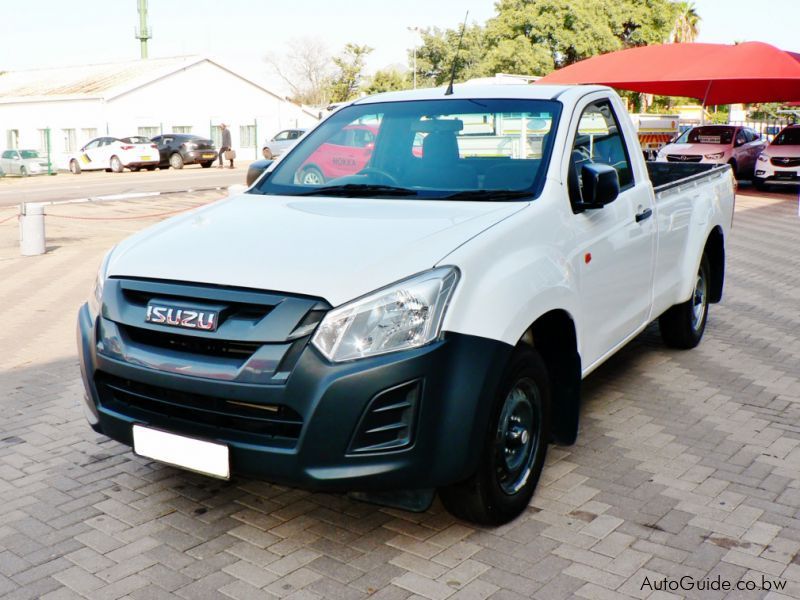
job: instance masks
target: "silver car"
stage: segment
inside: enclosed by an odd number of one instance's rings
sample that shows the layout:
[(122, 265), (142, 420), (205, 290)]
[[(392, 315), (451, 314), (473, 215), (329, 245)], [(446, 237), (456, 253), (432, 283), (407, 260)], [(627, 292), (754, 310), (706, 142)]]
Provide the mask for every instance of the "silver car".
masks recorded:
[(7, 175), (15, 175), (24, 176), (42, 174), (48, 173), (48, 163), (46, 157), (41, 157), (36, 150), (18, 149), (12, 150), (5, 150), (0, 157), (0, 170)]
[(293, 146), (306, 133), (307, 129), (288, 129), (280, 132), (271, 138), (265, 141), (262, 150), (264, 158), (269, 160), (282, 154)]

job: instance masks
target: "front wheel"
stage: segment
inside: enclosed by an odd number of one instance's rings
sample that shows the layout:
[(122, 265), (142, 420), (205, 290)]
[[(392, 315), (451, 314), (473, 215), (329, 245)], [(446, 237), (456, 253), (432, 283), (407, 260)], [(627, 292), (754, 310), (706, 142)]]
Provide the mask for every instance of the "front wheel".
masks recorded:
[(72, 174), (77, 175), (81, 173), (81, 168), (77, 160), (71, 160), (69, 164), (69, 169)]
[(549, 378), (543, 361), (535, 349), (521, 348), (514, 352), (504, 375), (492, 408), (491, 417), (478, 468), (474, 475), (462, 482), (439, 489), (440, 497), (446, 509), (458, 518), (484, 525), (500, 525), (511, 521), (526, 509), (534, 492), (544, 465), (549, 436), (550, 396)]
[(175, 153), (170, 156), (169, 161), (170, 166), (175, 169), (179, 170), (184, 167), (184, 161), (182, 157), (179, 153)]
[(28, 175), (28, 173), (26, 167), (24, 167), (24, 166), (20, 168), (20, 176), (25, 177), (29, 176)]
[(273, 159), (273, 154), (270, 148), (266, 147), (262, 149), (262, 152), (264, 159), (269, 160)]
[(708, 310), (708, 300), (711, 270), (708, 260), (704, 253), (697, 274), (694, 289), (689, 300), (671, 307), (659, 318), (659, 329), (664, 343), (668, 346), (680, 349), (691, 349), (698, 345), (703, 336), (707, 320)]
[(112, 172), (117, 173), (123, 173), (124, 168), (120, 160), (117, 156), (113, 156), (110, 161), (110, 168)]

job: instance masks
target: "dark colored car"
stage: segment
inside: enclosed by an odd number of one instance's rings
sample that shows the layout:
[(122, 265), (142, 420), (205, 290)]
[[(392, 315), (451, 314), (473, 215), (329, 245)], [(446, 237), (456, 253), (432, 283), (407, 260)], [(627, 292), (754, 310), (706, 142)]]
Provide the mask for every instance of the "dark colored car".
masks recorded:
[(170, 168), (181, 169), (185, 165), (198, 163), (204, 168), (209, 168), (218, 157), (218, 152), (212, 140), (192, 134), (173, 134), (169, 133), (153, 137), (151, 141), (157, 145), (160, 156), (160, 168)]

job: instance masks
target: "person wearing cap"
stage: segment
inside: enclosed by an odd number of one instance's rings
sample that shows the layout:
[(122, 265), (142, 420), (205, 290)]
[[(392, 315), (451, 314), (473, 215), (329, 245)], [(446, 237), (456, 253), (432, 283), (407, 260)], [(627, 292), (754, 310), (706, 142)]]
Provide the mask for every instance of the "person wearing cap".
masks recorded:
[[(221, 133), (221, 145), (219, 153), (219, 168), (223, 168), (224, 162), (225, 152), (231, 150), (232, 148), (231, 134), (225, 123), (220, 123)], [(234, 168), (234, 161), (231, 157), (229, 168)]]

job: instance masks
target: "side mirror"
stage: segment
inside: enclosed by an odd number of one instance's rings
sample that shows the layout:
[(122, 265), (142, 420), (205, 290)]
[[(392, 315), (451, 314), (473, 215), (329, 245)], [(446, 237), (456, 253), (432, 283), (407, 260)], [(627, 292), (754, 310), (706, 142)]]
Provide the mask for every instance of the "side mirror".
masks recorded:
[(581, 183), (583, 201), (575, 203), (575, 208), (580, 211), (588, 209), (595, 209), (602, 208), (616, 199), (620, 191), (619, 180), (617, 170), (608, 165), (597, 163), (592, 163), (581, 166)]
[(274, 161), (275, 160), (258, 160), (251, 163), (248, 168), (246, 176), (246, 185), (249, 187), (267, 170)]

